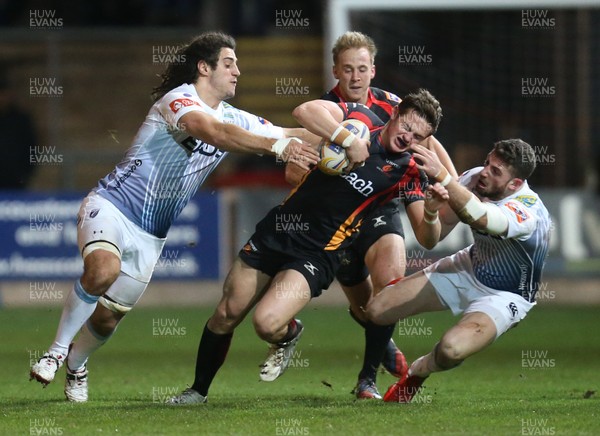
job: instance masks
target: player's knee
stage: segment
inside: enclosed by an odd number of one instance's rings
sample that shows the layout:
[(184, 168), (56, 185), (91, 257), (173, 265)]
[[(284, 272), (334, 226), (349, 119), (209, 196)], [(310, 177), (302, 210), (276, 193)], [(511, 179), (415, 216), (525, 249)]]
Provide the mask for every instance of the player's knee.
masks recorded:
[(454, 328), (445, 334), (439, 344), (437, 351), (442, 362), (445, 361), (449, 363), (454, 362), (461, 362), (472, 354), (473, 354), (473, 341), (477, 340), (472, 336), (484, 334), (482, 328), (478, 323), (470, 323), (467, 325), (463, 325)]
[(111, 254), (109, 256), (97, 257), (93, 259), (86, 259), (84, 266), (84, 272), (81, 279), (81, 283), (86, 292), (95, 295), (103, 295), (119, 276), (120, 272), (120, 260), (115, 256)]
[(436, 363), (443, 368), (450, 366), (455, 362), (459, 362), (465, 359), (462, 344), (454, 337), (445, 335), (438, 345), (436, 351)]
[(220, 302), (209, 321), (209, 327), (214, 333), (224, 334), (233, 332), (235, 328), (243, 319), (243, 311), (228, 299)]
[(284, 326), (273, 313), (264, 313), (264, 312), (260, 314), (256, 313), (253, 318), (253, 323), (256, 334), (262, 339), (271, 343), (277, 335), (282, 329)]

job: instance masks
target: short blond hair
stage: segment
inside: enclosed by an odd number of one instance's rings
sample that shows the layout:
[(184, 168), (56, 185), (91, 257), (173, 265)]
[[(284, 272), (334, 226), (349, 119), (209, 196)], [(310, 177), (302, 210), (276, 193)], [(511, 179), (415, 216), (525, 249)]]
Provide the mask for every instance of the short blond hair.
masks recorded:
[(370, 55), (372, 64), (374, 64), (375, 57), (377, 53), (377, 48), (372, 38), (360, 32), (354, 31), (347, 31), (337, 39), (332, 49), (333, 59), (334, 64), (336, 64), (340, 53), (346, 50), (353, 48), (357, 49), (362, 48), (366, 48)]

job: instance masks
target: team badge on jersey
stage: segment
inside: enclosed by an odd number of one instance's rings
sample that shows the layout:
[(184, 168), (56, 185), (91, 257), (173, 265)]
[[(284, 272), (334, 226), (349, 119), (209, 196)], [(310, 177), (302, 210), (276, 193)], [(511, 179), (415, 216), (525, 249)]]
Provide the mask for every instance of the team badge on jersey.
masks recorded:
[(506, 207), (514, 213), (516, 217), (518, 222), (521, 223), (530, 218), (530, 214), (518, 203), (511, 201), (510, 201), (505, 204)]
[(271, 125), (272, 123), (265, 119), (259, 116), (260, 117), (257, 117), (259, 122), (264, 125)]
[(244, 246), (242, 249), (242, 251), (248, 254), (253, 253), (251, 252), (256, 252), (260, 251), (258, 249), (252, 241), (253, 240), (249, 240)]
[(170, 107), (173, 113), (177, 113), (179, 110), (185, 107), (193, 106), (194, 105), (199, 106), (201, 105), (197, 102), (193, 100), (187, 98), (183, 98), (181, 99), (177, 99), (169, 103), (169, 108)]
[(525, 206), (530, 207), (534, 205), (537, 201), (537, 197), (530, 195), (519, 195), (514, 199), (524, 204)]

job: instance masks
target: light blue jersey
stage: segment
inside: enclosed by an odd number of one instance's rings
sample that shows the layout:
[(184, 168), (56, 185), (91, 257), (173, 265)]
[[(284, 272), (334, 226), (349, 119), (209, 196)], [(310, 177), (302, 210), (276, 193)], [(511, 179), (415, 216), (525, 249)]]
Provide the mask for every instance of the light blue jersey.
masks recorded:
[[(520, 295), (529, 302), (533, 302), (540, 283), (543, 268), (548, 251), (551, 226), (550, 215), (538, 195), (524, 182), (523, 187), (516, 193), (499, 201), (490, 202), (497, 205), (508, 219), (507, 236), (500, 237), (473, 230), (474, 242), (470, 249), (470, 254), (475, 277), (482, 283), (491, 288), (515, 293)], [(459, 181), (472, 191), (483, 167), (478, 167), (464, 173)]]
[(211, 115), (221, 122), (235, 124), (255, 134), (278, 139), (284, 136), (282, 128), (274, 126), (266, 120), (221, 102), (215, 111), (200, 99), (193, 84), (184, 84), (170, 91), (153, 105), (124, 158), (113, 171), (99, 181), (94, 191), (110, 201), (129, 219), (144, 230), (160, 238), (164, 238), (173, 222), (187, 204), (199, 187), (228, 153), (188, 135), (178, 123), (182, 116), (192, 111), (201, 111)]

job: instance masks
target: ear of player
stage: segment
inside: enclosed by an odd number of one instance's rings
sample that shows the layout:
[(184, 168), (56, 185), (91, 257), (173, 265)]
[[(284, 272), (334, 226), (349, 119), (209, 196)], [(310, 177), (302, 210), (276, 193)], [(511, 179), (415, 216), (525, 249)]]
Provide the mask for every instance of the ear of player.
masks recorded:
[(339, 128), (335, 131), (330, 140), (323, 139), (319, 146), (319, 152), (320, 160), (317, 166), (323, 173), (334, 176), (342, 174), (344, 170), (349, 163), (345, 148), (349, 147), (355, 138), (368, 139), (370, 135), (369, 129), (367, 125), (359, 120), (355, 119), (348, 119), (341, 122)]

